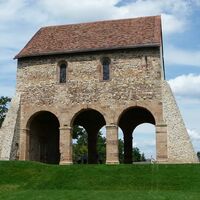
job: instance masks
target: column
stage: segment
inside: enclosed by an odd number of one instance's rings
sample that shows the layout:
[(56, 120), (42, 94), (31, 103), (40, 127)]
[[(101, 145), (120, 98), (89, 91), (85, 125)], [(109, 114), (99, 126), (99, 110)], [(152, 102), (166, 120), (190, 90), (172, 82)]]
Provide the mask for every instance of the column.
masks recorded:
[(28, 129), (20, 129), (20, 137), (19, 152), (19, 160), (28, 160), (29, 158), (29, 134), (30, 130)]
[(68, 164), (72, 164), (73, 163), (72, 160), (72, 136), (71, 127), (60, 127), (60, 165)]
[(114, 125), (107, 125), (106, 128), (106, 164), (119, 164), (119, 160), (118, 145), (118, 126)]
[(157, 153), (156, 158), (157, 162), (167, 162), (168, 158), (167, 141), (167, 125), (165, 124), (157, 124), (156, 127), (156, 155)]
[(87, 129), (88, 137), (88, 163), (91, 164), (97, 164), (98, 162), (98, 158), (97, 145), (98, 133), (95, 129), (95, 131), (90, 131), (92, 130), (88, 131)]
[(124, 163), (128, 164), (132, 164), (132, 142), (133, 138), (132, 137), (132, 130), (131, 132), (127, 131), (125, 131), (123, 132), (124, 136)]

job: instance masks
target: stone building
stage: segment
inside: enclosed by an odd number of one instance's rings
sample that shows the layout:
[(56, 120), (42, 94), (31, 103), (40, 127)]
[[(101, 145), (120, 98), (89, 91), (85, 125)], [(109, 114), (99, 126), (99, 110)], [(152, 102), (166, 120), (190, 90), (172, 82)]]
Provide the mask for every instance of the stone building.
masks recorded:
[(97, 163), (97, 135), (101, 127), (106, 126), (106, 164), (119, 163), (118, 152), (118, 126), (122, 129), (124, 137), (124, 160), (126, 164), (132, 162), (133, 131), (139, 125), (146, 122), (155, 125), (156, 134), (156, 158), (157, 162), (183, 163), (198, 162), (180, 113), (170, 88), (165, 79), (164, 70), (161, 22), (160, 16), (155, 16), (131, 19), (127, 19), (45, 27), (40, 29), (15, 58), (18, 59), (16, 95), (12, 100), (11, 106), (0, 132), (0, 159), (5, 160), (16, 159), (37, 161), (58, 164), (72, 164), (72, 127), (77, 124), (84, 127), (88, 134), (88, 155), (89, 163)]

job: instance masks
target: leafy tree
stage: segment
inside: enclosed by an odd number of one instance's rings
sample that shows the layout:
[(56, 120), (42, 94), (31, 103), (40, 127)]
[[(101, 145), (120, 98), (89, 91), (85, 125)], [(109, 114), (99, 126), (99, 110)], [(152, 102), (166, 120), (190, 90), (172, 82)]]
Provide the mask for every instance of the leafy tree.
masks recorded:
[(0, 127), (1, 127), (4, 120), (7, 112), (8, 110), (7, 106), (8, 104), (11, 100), (11, 98), (2, 96), (0, 98)]
[(133, 156), (133, 162), (147, 161), (146, 160), (146, 159), (143, 152), (141, 155), (139, 148), (135, 147), (134, 146), (132, 154)]
[(134, 147), (132, 151), (133, 161), (134, 162), (139, 162), (141, 160), (141, 156), (139, 148), (135, 147)]
[(141, 161), (146, 161), (146, 159), (144, 153), (142, 153), (141, 156)]
[(73, 136), (72, 136), (74, 141), (73, 146), (73, 159), (74, 163), (77, 162), (81, 162), (82, 156), (87, 154), (88, 153), (87, 140), (87, 133), (84, 128), (81, 127), (76, 125), (76, 126), (73, 127)]

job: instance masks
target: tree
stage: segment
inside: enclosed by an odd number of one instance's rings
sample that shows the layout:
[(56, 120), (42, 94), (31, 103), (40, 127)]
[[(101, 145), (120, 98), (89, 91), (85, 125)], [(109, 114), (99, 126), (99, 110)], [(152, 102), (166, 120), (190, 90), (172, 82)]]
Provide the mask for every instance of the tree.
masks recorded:
[(98, 135), (97, 146), (97, 150), (99, 158), (99, 160), (101, 163), (105, 163), (106, 161), (106, 139), (103, 135), (102, 132), (99, 132)]
[(142, 153), (141, 156), (141, 161), (146, 161), (146, 159), (144, 153)]
[(77, 125), (73, 127), (73, 136), (72, 136), (74, 141), (73, 144), (73, 159), (74, 163), (78, 162), (82, 162), (81, 161), (82, 156), (88, 153), (87, 142), (87, 133), (84, 128), (81, 127)]
[(11, 100), (11, 98), (2, 96), (0, 98), (0, 127), (1, 127), (4, 120), (7, 112), (8, 110), (7, 106), (8, 104)]
[(133, 150), (132, 154), (133, 156), (133, 162), (147, 161), (146, 160), (144, 153), (141, 154), (139, 148), (138, 147), (134, 147)]
[(135, 147), (134, 147), (132, 151), (133, 161), (134, 162), (139, 162), (141, 160), (141, 156), (139, 148)]

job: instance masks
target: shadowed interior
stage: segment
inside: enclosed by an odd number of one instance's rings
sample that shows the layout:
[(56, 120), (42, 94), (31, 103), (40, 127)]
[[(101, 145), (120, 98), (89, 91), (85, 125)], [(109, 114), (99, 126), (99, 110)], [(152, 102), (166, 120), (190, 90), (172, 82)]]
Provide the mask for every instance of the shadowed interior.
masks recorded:
[(52, 164), (59, 164), (60, 159), (59, 146), (59, 122), (56, 116), (50, 112), (44, 111), (36, 114), (32, 119), (30, 125), (29, 147), (29, 158), (30, 160), (42, 162)]

